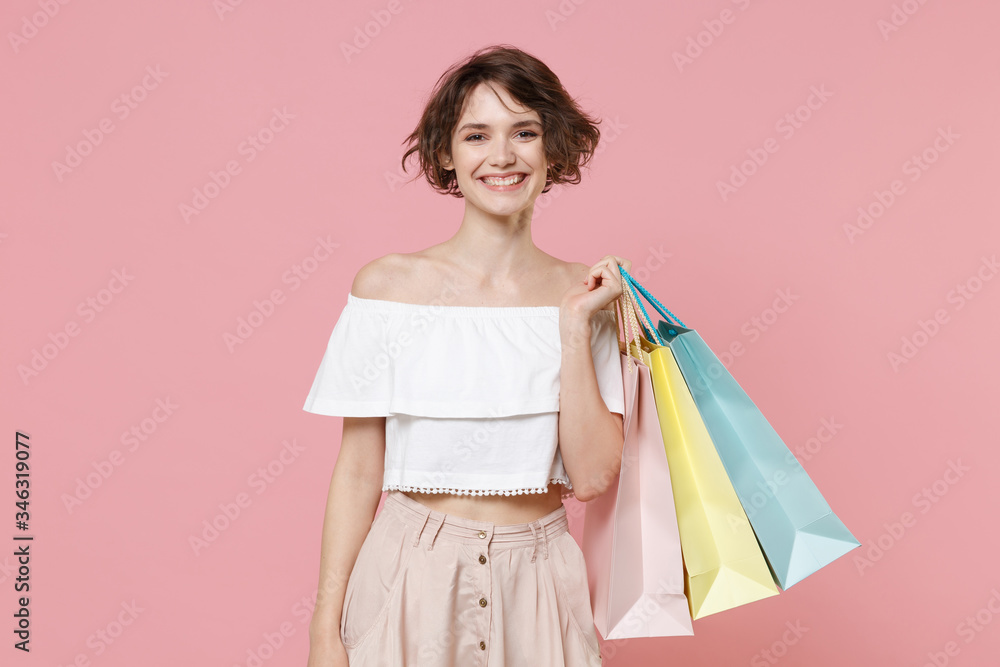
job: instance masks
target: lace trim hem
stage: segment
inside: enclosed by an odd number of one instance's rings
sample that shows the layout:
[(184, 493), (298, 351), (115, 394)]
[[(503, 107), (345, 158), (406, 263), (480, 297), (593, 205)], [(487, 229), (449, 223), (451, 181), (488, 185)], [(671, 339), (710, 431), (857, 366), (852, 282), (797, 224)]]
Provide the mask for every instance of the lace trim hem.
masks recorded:
[[(423, 493), (447, 493), (455, 495), (470, 495), (474, 496), (497, 495), (502, 495), (506, 496), (528, 494), (539, 494), (548, 492), (548, 486), (544, 487), (527, 488), (506, 490), (478, 490), (438, 487), (417, 486), (393, 483), (384, 485), (382, 491), (396, 490)], [(567, 480), (559, 478), (551, 478), (548, 484), (561, 484), (568, 489), (572, 489), (571, 483)], [(561, 495), (572, 495), (572, 493), (564, 491)]]

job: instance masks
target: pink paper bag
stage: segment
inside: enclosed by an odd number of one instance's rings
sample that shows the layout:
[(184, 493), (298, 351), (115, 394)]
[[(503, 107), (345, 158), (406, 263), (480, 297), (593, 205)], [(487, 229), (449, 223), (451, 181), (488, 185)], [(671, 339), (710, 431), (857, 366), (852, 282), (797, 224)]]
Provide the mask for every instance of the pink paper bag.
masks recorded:
[(604, 494), (587, 503), (582, 544), (586, 563), (595, 625), (604, 639), (693, 635), (690, 608), (684, 592), (684, 574), (677, 520), (668, 464), (654, 401), (649, 369), (632, 355), (630, 373), (626, 343), (619, 341), (625, 397), (624, 431), (625, 437), (620, 475)]

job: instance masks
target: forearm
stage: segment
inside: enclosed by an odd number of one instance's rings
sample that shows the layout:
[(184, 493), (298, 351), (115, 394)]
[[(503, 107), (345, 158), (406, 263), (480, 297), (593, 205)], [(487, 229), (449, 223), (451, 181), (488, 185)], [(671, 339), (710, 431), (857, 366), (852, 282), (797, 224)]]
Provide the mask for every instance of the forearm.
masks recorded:
[(340, 641), (339, 628), (347, 584), (358, 554), (370, 528), (381, 497), (382, 476), (349, 458), (338, 458), (332, 477), (324, 518), (321, 547), (319, 585), (316, 605), (309, 628), (310, 637), (313, 642)]
[(560, 331), (562, 354), (560, 378), (560, 408), (558, 434), (563, 461), (572, 482), (575, 496), (585, 502), (602, 494), (620, 470), (623, 438), (620, 418), (610, 412), (599, 390), (591, 347), (591, 326), (589, 320), (568, 313), (561, 317)]

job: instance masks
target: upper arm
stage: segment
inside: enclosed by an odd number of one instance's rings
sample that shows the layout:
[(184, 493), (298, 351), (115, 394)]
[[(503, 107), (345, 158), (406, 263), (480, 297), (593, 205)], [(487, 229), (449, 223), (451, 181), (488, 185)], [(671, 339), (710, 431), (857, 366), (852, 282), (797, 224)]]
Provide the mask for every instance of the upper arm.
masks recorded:
[[(354, 475), (382, 483), (386, 443), (386, 416), (374, 417), (344, 417), (340, 451), (338, 455), (337, 462), (348, 467)], [(373, 299), (384, 298), (393, 280), (393, 276), (398, 274), (400, 261), (399, 255), (393, 253), (371, 260), (357, 271), (351, 286), (351, 292), (355, 297)]]
[(377, 480), (380, 485), (383, 479), (386, 442), (386, 417), (343, 417), (343, 431), (340, 450), (337, 459), (337, 464), (347, 466), (354, 476), (371, 480)]

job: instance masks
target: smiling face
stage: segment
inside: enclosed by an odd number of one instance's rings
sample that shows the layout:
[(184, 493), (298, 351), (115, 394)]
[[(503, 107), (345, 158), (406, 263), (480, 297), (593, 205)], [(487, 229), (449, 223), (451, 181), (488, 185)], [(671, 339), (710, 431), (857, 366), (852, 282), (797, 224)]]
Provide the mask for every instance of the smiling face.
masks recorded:
[(470, 94), (451, 139), (452, 155), (442, 157), (442, 166), (455, 170), (459, 188), (466, 200), (466, 207), (473, 206), (488, 214), (507, 217), (530, 209), (546, 183), (546, 162), (542, 137), (541, 119), (537, 112), (525, 108), (513, 100), (504, 88), (481, 82)]

